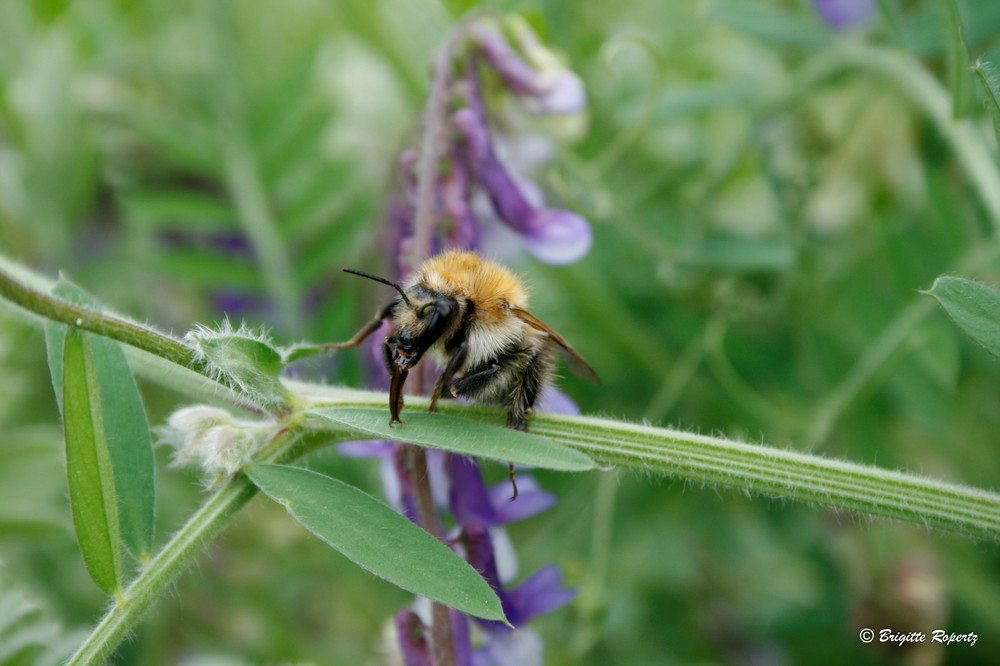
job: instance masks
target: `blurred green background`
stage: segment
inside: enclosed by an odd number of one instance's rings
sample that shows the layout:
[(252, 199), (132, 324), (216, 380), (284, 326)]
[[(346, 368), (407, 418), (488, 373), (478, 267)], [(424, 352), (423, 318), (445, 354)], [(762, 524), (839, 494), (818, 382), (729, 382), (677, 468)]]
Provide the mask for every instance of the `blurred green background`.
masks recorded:
[[(807, 1), (573, 3), (569, 0), (487, 3), (492, 8), (523, 13), (584, 79), (590, 98), (590, 127), (581, 141), (564, 146), (542, 181), (561, 202), (591, 219), (597, 242), (577, 266), (516, 265), (534, 287), (534, 311), (572, 341), (603, 377), (599, 388), (569, 376), (561, 384), (585, 412), (650, 422), (897, 468), (990, 489), (1000, 476), (1000, 364), (965, 338), (920, 290), (946, 271), (1000, 284), (999, 221), (955, 153), (954, 139), (908, 91), (915, 79), (879, 69), (879, 58), (904, 55), (916, 70), (939, 81), (940, 102), (955, 110), (993, 157), (997, 153), (980, 86), (953, 58), (947, 2), (884, 0), (854, 29), (833, 30)], [(382, 201), (397, 185), (396, 155), (417, 138), (417, 121), (428, 87), (429, 58), (471, 2), (308, 0), (297, 2), (3, 0), (0, 4), (0, 252), (53, 277), (61, 269), (109, 307), (176, 332), (229, 315), (270, 327), (278, 341), (343, 339), (369, 316), (381, 292), (340, 275), (340, 266), (379, 269)], [(556, 509), (511, 527), (524, 574), (555, 560), (581, 593), (571, 605), (537, 621), (553, 664), (766, 663), (985, 663), (1000, 651), (1000, 560), (996, 546), (913, 527), (639, 474), (610, 472), (585, 475), (538, 474), (561, 497)], [(288, 520), (281, 508), (256, 499), (120, 649), (115, 664), (377, 663), (388, 621), (409, 596), (358, 569)], [(0, 590), (32, 600), (56, 634), (90, 628), (107, 603), (85, 572), (71, 529), (58, 422), (40, 330), (0, 308)], [(201, 500), (200, 480), (188, 470), (168, 468), (169, 450), (157, 449), (157, 534), (161, 544)], [(1000, 62), (1000, 2), (957, 1), (971, 58)], [(923, 644), (899, 653), (861, 644), (857, 631), (863, 627), (977, 632), (976, 646)], [(312, 455), (310, 465), (379, 494), (375, 462), (342, 459), (331, 450)], [(304, 372), (357, 386), (362, 380), (358, 354), (349, 352)], [(150, 423), (159, 424), (185, 397), (142, 382)]]

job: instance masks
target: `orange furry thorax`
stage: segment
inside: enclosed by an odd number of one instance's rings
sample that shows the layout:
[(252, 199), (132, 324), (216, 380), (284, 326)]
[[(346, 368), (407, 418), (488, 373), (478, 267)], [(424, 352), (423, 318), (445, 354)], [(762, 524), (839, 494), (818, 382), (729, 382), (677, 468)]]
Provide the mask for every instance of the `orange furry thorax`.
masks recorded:
[(505, 316), (504, 311), (508, 305), (523, 308), (527, 307), (527, 292), (519, 279), (505, 267), (483, 258), (474, 252), (461, 250), (451, 250), (426, 260), (408, 283), (412, 285), (418, 284), (447, 293), (458, 293), (477, 304), (477, 318), (486, 319)]

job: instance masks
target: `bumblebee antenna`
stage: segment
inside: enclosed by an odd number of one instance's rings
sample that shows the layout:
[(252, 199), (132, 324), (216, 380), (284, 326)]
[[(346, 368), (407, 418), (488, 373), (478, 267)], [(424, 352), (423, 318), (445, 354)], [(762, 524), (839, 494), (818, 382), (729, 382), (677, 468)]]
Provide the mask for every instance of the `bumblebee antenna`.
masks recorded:
[(342, 268), (343, 272), (357, 275), (363, 277), (391, 286), (397, 290), (408, 307), (412, 305), (411, 304), (405, 293), (399, 284), (378, 276), (357, 270), (346, 268)]

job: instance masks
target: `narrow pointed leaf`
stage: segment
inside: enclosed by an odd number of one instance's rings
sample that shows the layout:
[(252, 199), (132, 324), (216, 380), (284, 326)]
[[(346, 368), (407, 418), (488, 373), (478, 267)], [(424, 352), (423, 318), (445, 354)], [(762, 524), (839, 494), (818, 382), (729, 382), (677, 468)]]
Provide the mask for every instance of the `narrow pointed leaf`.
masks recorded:
[(948, 54), (947, 61), (949, 73), (949, 84), (952, 90), (953, 104), (953, 116), (957, 118), (967, 115), (970, 97), (969, 74), (970, 65), (968, 48), (961, 13), (956, 0), (945, 0), (945, 8), (948, 38)]
[(440, 541), (401, 515), (369, 495), (340, 481), (306, 469), (270, 464), (256, 464), (245, 472), (259, 489), (286, 508), (292, 516), (312, 533), (366, 570), (404, 589), (481, 618), (504, 621), (505, 617), (498, 597), (478, 572)]
[(154, 488), (154, 462), (149, 426), (138, 390), (120, 344), (107, 338), (87, 333), (91, 348), (100, 389), (102, 417), (114, 478), (122, 540), (129, 552), (141, 561), (148, 556), (152, 547), (155, 497)]
[(1000, 86), (995, 75), (993, 64), (989, 61), (977, 60), (971, 68), (982, 86), (986, 105), (992, 119), (994, 131), (998, 145), (1000, 145)]
[(120, 590), (122, 575), (120, 552), (120, 537), (113, 475), (101, 413), (101, 396), (93, 357), (87, 337), (78, 328), (67, 331), (63, 356), (63, 417), (69, 490), (74, 525), (85, 564), (94, 582), (108, 595)]
[[(149, 427), (140, 395), (120, 344), (99, 335), (84, 333), (93, 361), (99, 388), (101, 417), (113, 474), (121, 538), (129, 552), (137, 558), (144, 559), (150, 552), (153, 534), (155, 495), (154, 484), (154, 461)], [(49, 364), (56, 393), (61, 405), (63, 350), (67, 326), (49, 321), (45, 330)], [(61, 279), (54, 290), (56, 296), (94, 308), (92, 299), (76, 285)]]
[(995, 356), (1000, 357), (1000, 292), (994, 289), (967, 279), (949, 276), (944, 276), (937, 279), (930, 290), (925, 292), (937, 300), (956, 324), (971, 338)]
[(511, 463), (564, 471), (580, 471), (594, 468), (594, 463), (586, 455), (556, 443), (550, 438), (445, 415), (420, 411), (405, 412), (404, 423), (389, 424), (389, 410), (363, 407), (330, 407), (311, 410), (311, 414), (339, 425), (345, 425), (373, 438), (398, 441)]

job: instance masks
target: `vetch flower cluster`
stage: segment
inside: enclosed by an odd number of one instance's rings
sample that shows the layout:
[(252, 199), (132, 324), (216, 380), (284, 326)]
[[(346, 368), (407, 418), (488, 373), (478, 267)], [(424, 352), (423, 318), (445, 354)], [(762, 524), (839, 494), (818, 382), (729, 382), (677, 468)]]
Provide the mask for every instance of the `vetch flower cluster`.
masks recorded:
[[(414, 150), (403, 151), (399, 161), (406, 198), (391, 198), (386, 207), (386, 251), (393, 260), (392, 277), (402, 280), (415, 269), (413, 249), (420, 183), (432, 178), (434, 198), (429, 250), (432, 254), (451, 248), (470, 249), (492, 256), (509, 257), (515, 248), (522, 248), (535, 258), (550, 264), (567, 264), (585, 257), (593, 241), (591, 225), (575, 212), (547, 205), (542, 188), (529, 179), (534, 166), (550, 154), (547, 137), (509, 134), (511, 113), (580, 123), (587, 100), (581, 80), (544, 47), (524, 21), (481, 14), (459, 24), (454, 56), (448, 64), (441, 131), (431, 173), (421, 173), (421, 156)], [(515, 478), (521, 493), (513, 503), (507, 481), (487, 488), (476, 460), (431, 449), (425, 453), (431, 494), (448, 527), (444, 538), (478, 570), (498, 595), (508, 619), (517, 631), (501, 623), (472, 619), (451, 610), (452, 647), (457, 665), (542, 664), (543, 642), (526, 624), (534, 617), (566, 604), (576, 592), (565, 588), (557, 565), (544, 566), (518, 583), (517, 559), (504, 525), (538, 514), (553, 505), (557, 498), (541, 489), (532, 477), (520, 474)], [(415, 471), (405, 445), (395, 441), (346, 442), (338, 447), (342, 454), (378, 458), (386, 494), (393, 507), (419, 523)], [(435, 664), (429, 605), (420, 602), (396, 614), (397, 647), (406, 664)], [(392, 324), (388, 321), (371, 339), (369, 371), (372, 385), (388, 386), (379, 344)], [(578, 412), (573, 402), (549, 386), (538, 399), (538, 409)], [(534, 158), (518, 160), (518, 146), (535, 146)]]
[[(511, 234), (497, 233), (495, 221), (514, 233), (525, 250), (543, 262), (558, 265), (576, 262), (585, 256), (592, 245), (592, 228), (586, 219), (571, 211), (546, 205), (542, 189), (528, 178), (538, 156), (520, 154), (518, 147), (531, 146), (534, 153), (548, 154), (548, 139), (537, 133), (526, 137), (523, 130), (514, 135), (504, 131), (518, 125), (517, 109), (549, 120), (556, 117), (569, 124), (580, 124), (585, 112), (586, 96), (581, 80), (541, 43), (523, 20), (482, 17), (468, 25), (463, 48), (456, 59), (448, 93), (446, 137), (435, 176), (435, 211), (438, 227), (432, 253), (446, 247), (477, 249), (496, 256), (510, 255), (509, 249), (495, 246), (508, 241)], [(399, 159), (408, 201), (389, 204), (391, 249), (399, 254), (403, 275), (416, 267), (407, 265), (407, 241), (397, 242), (416, 206), (416, 152), (406, 150)], [(486, 113), (486, 99), (505, 112), (502, 118)]]

